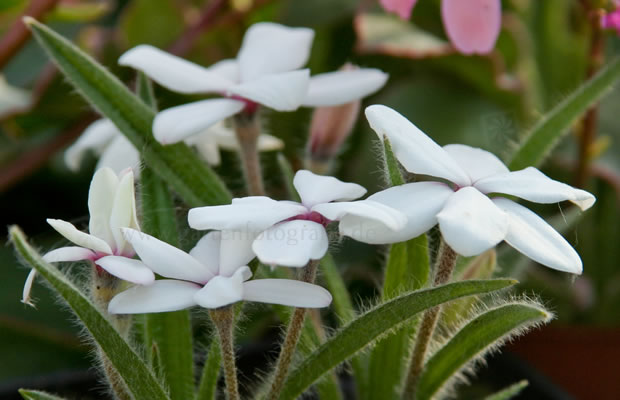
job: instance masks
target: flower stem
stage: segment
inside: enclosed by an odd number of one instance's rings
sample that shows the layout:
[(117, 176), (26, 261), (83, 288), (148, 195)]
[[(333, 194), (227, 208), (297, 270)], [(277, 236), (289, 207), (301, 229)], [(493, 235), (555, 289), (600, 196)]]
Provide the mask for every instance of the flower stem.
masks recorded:
[(215, 325), (218, 332), (222, 358), (224, 366), (226, 388), (228, 395), (228, 400), (239, 400), (239, 394), (235, 361), (234, 342), (234, 314), (232, 306), (227, 306), (222, 308), (216, 309), (210, 311), (210, 316)]
[[(298, 342), (302, 331), (306, 312), (306, 308), (296, 308), (290, 320), (276, 367), (273, 382), (269, 393), (266, 399), (273, 400), (278, 400), (281, 391)], [(319, 260), (312, 260), (303, 268), (303, 274), (301, 278), (303, 282), (313, 283), (315, 279)]]
[[(414, 399), (416, 387), (420, 375), (423, 370), (427, 351), (434, 331), (441, 312), (441, 306), (437, 306), (426, 311), (422, 319), (417, 335), (403, 395), (404, 399)], [(439, 286), (449, 281), (456, 263), (457, 255), (451, 247), (442, 241), (440, 249), (440, 254), (435, 271), (434, 286)]]
[(257, 145), (260, 132), (259, 120), (255, 112), (250, 114), (241, 112), (234, 117), (234, 121), (236, 136), (240, 146), (240, 150), (247, 189), (250, 196), (261, 196), (265, 195), (265, 191), (263, 183), (262, 173)]

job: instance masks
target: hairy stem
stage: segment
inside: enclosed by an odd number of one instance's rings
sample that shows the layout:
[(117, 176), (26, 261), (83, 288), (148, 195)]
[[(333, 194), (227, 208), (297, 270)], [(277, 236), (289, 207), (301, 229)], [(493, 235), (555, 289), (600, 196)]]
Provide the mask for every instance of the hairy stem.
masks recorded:
[(244, 175), (249, 196), (261, 196), (265, 195), (260, 161), (257, 144), (260, 133), (259, 121), (255, 112), (250, 114), (242, 112), (234, 117), (234, 122), (237, 139), (239, 143)]
[[(403, 395), (404, 399), (414, 399), (418, 379), (423, 369), (427, 351), (430, 343), (439, 317), (441, 312), (441, 306), (438, 306), (428, 310), (424, 314), (418, 330), (414, 348)], [(440, 256), (437, 262), (435, 270), (434, 286), (438, 286), (448, 282), (452, 274), (456, 263), (457, 255), (452, 248), (442, 241), (440, 251)]]
[(218, 332), (221, 351), (221, 355), (224, 366), (225, 380), (228, 400), (237, 400), (240, 398), (239, 393), (235, 360), (234, 341), (234, 313), (232, 305), (210, 311), (210, 316)]
[[(302, 331), (306, 312), (306, 308), (296, 308), (291, 316), (285, 337), (276, 366), (273, 382), (269, 393), (266, 399), (273, 400), (278, 399), (285, 380)], [(319, 260), (311, 260), (303, 270), (301, 280), (305, 282), (313, 283), (315, 279)]]

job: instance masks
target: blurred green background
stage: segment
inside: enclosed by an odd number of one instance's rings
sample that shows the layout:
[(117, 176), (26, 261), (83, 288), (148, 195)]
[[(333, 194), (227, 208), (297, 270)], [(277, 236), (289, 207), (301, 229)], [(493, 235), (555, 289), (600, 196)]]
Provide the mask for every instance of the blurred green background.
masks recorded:
[[(316, 36), (309, 65), (313, 74), (334, 70), (346, 62), (382, 69), (390, 74), (389, 82), (380, 92), (364, 100), (364, 105), (382, 103), (397, 109), (440, 144), (465, 143), (506, 156), (529, 126), (586, 79), (592, 28), (582, 2), (575, 0), (503, 0), (503, 29), (493, 55), (468, 57), (456, 54), (428, 56), (429, 50), (444, 50), (447, 45), (441, 22), (439, 0), (420, 0), (409, 23), (384, 14), (374, 1), (342, 0), (170, 0), (64, 1), (46, 16), (46, 22), (77, 43), (128, 83), (133, 79), (131, 71), (115, 64), (120, 54), (137, 44), (149, 43), (165, 49), (180, 42), (210, 7), (219, 6), (213, 19), (189, 45), (184, 56), (204, 66), (235, 55), (246, 28), (254, 22), (265, 20), (316, 29)], [(30, 40), (0, 71), (11, 85), (32, 91), (35, 102), (28, 110), (0, 115), (0, 218), (3, 226), (18, 224), (43, 251), (63, 243), (45, 222), (48, 217), (64, 219), (84, 228), (87, 221), (86, 194), (96, 159), (91, 157), (78, 175), (69, 171), (62, 160), (62, 149), (75, 139), (90, 117), (90, 108), (49, 64), (41, 49)], [(581, 216), (555, 205), (532, 207), (551, 219), (582, 256), (585, 275), (575, 278), (536, 266), (508, 248), (500, 247), (498, 274), (521, 278), (521, 291), (538, 293), (558, 316), (554, 325), (590, 327), (612, 330), (620, 325), (620, 125), (617, 120), (620, 92), (614, 88), (600, 105), (597, 139), (592, 150), (592, 173), (584, 186), (598, 197), (597, 205)], [(1, 246), (0, 253), (0, 396), (8, 396), (17, 386), (77, 381), (91, 375), (87, 347), (81, 344), (72, 317), (38, 281), (35, 287), (36, 311), (18, 302), (27, 270), (19, 265), (10, 246)], [(371, 194), (383, 186), (376, 136), (361, 117), (334, 167), (334, 176), (366, 186)], [(337, 260), (346, 280), (360, 301), (377, 293), (383, 250), (345, 240), (337, 246)], [(285, 154), (295, 168), (302, 168), (312, 110), (302, 109), (291, 113), (264, 113), (266, 129), (286, 142)], [(569, 133), (543, 166), (543, 171), (559, 181), (576, 182), (578, 127)], [(6, 32), (30, 3), (24, 0), (4, 0), (0, 2), (0, 35)], [(235, 193), (243, 194), (237, 156), (228, 152), (218, 170)], [(268, 190), (277, 197), (286, 195), (273, 152), (263, 156)], [(191, 99), (156, 87), (160, 109), (185, 102)], [(605, 40), (606, 59), (618, 52), (618, 38), (611, 34)], [(261, 330), (249, 330), (246, 336), (261, 335)], [(80, 264), (71, 267), (79, 274)]]

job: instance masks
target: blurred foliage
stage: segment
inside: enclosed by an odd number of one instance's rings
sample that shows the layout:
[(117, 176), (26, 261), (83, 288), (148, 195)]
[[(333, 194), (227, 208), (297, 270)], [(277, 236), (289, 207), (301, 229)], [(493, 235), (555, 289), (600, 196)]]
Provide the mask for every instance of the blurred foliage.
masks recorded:
[[(364, 66), (381, 68), (391, 75), (385, 89), (365, 100), (364, 105), (379, 103), (395, 108), (441, 144), (457, 142), (487, 149), (503, 157), (508, 154), (527, 127), (585, 79), (591, 30), (578, 0), (504, 0), (504, 28), (493, 55), (469, 57), (456, 54), (428, 57), (410, 57), (419, 45), (414, 26), (440, 41), (445, 40), (439, 14), (439, 0), (420, 1), (413, 14), (412, 24), (402, 23), (403, 33), (392, 25), (389, 37), (360, 37), (364, 13), (381, 12), (374, 1), (342, 0), (254, 0), (247, 12), (234, 11), (241, 2), (229, 2), (192, 45), (186, 57), (205, 66), (236, 54), (245, 29), (254, 22), (266, 20), (313, 28), (317, 32), (309, 65), (313, 74), (334, 70), (349, 61)], [(601, 102), (599, 120), (600, 153), (593, 162), (593, 175), (586, 188), (598, 197), (597, 205), (562, 232), (580, 253), (584, 263), (584, 275), (575, 279), (534, 266), (508, 249), (500, 248), (496, 276), (512, 271), (526, 278), (525, 291), (535, 290), (558, 313), (560, 323), (620, 325), (617, 305), (620, 301), (620, 246), (620, 126), (617, 119), (620, 91), (615, 90)], [(62, 218), (85, 226), (87, 189), (94, 164), (92, 157), (80, 174), (74, 175), (63, 165), (62, 150), (43, 160), (40, 153), (89, 112), (89, 108), (59, 76), (55, 74), (31, 110), (0, 118), (0, 203), (2, 227), (18, 222), (37, 244), (57, 244), (58, 237), (45, 223), (45, 217)], [(168, 49), (197, 21), (212, 0), (91, 0), (87, 2), (64, 1), (66, 8), (50, 16), (50, 26), (71, 38), (131, 86), (133, 79), (131, 71), (116, 66), (116, 60), (126, 49), (144, 42)], [(68, 320), (69, 314), (58, 306), (46, 288), (35, 286), (38, 310), (27, 309), (18, 301), (26, 271), (18, 268), (11, 249), (4, 247), (0, 249), (0, 262), (4, 270), (0, 291), (0, 354), (0, 381), (9, 382), (16, 378), (87, 366), (86, 354)], [(383, 186), (377, 138), (361, 117), (336, 164), (334, 174), (344, 180), (360, 183), (372, 193)], [(377, 294), (384, 250), (345, 240), (337, 246), (335, 258), (357, 302)], [(289, 113), (264, 112), (265, 129), (286, 141), (285, 155), (295, 169), (301, 168), (311, 112), (307, 108)], [(37, 92), (48, 59), (31, 40), (1, 71), (10, 84)], [(576, 166), (576, 142), (573, 134), (559, 146), (545, 166), (545, 173), (570, 183)], [(266, 184), (275, 198), (287, 197), (275, 154), (264, 154)], [(226, 153), (218, 171), (234, 193), (243, 191), (236, 154)], [(0, 35), (4, 34), (27, 4), (25, 0), (4, 0), (0, 2)], [(161, 109), (197, 98), (175, 94), (157, 86), (156, 93)], [(263, 321), (244, 331), (247, 336), (262, 335), (273, 322)], [(619, 54), (619, 39), (610, 35), (607, 39), (607, 54)], [(548, 216), (562, 217), (556, 204), (534, 208)], [(401, 52), (376, 46), (377, 41), (397, 41)], [(15, 171), (35, 166), (17, 180), (1, 180)], [(71, 3), (89, 3), (87, 8), (70, 8)], [(195, 238), (181, 238), (190, 244)], [(186, 212), (180, 204), (179, 216)], [(261, 314), (261, 307), (252, 310)]]

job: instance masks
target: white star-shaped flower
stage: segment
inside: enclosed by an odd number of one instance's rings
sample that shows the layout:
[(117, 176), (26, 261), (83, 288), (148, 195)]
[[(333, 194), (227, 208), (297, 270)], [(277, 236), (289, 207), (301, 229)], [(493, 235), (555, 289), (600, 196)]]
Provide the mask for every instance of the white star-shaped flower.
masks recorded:
[(207, 69), (148, 45), (140, 45), (128, 51), (119, 59), (119, 63), (142, 71), (162, 86), (174, 91), (187, 94), (219, 94), (225, 98), (204, 100), (164, 110), (156, 115), (153, 126), (154, 137), (161, 143), (168, 144), (177, 142), (202, 131), (213, 124), (241, 112), (254, 113), (259, 104), (278, 111), (292, 111), (301, 106), (324, 106), (344, 104), (373, 93), (385, 84), (388, 75), (377, 69), (361, 69), (353, 71), (340, 71), (322, 74), (310, 78), (308, 69), (301, 69), (308, 60), (315, 32), (308, 28), (292, 28), (274, 23), (263, 22), (252, 25), (247, 31), (236, 58), (220, 61)]
[[(189, 210), (188, 221), (191, 228), (203, 230), (209, 229), (242, 231), (248, 233), (246, 237), (261, 262), (270, 265), (279, 265), (293, 267), (303, 267), (311, 260), (317, 260), (323, 257), (327, 251), (329, 242), (325, 227), (331, 222), (346, 218), (353, 224), (355, 220), (363, 224), (368, 220), (381, 227), (381, 233), (403, 228), (406, 223), (406, 216), (392, 208), (371, 200), (350, 201), (365, 195), (366, 189), (357, 184), (343, 182), (333, 177), (317, 175), (302, 169), (295, 174), (294, 185), (300, 195), (301, 203), (289, 201), (277, 201), (268, 197), (258, 196), (233, 199), (232, 204), (228, 205), (200, 207)], [(356, 239), (365, 242), (380, 240), (374, 237), (375, 231), (365, 230), (365, 235), (357, 235)]]
[[(511, 200), (496, 194), (513, 196), (539, 203), (554, 203), (566, 200), (573, 202), (583, 210), (590, 208), (596, 200), (592, 194), (551, 179), (534, 167), (512, 172), (494, 155), (484, 150), (463, 145), (454, 144), (441, 147), (396, 111), (382, 105), (374, 105), (366, 108), (366, 115), (371, 126), (381, 139), (385, 136), (389, 139), (395, 155), (407, 171), (442, 179), (442, 181), (416, 182), (393, 187), (369, 197), (368, 199), (388, 205), (405, 213), (409, 218), (406, 228), (398, 232), (385, 231), (383, 235), (375, 235), (382, 240), (374, 242), (403, 241), (420, 235), (438, 223), (445, 241), (458, 253), (465, 256), (477, 255), (504, 241), (533, 260), (554, 269), (578, 274), (582, 272), (582, 263), (579, 256), (564, 238), (535, 213)], [(360, 222), (343, 219), (340, 225), (341, 231), (354, 237), (364, 232), (353, 232)], [(383, 227), (375, 226), (369, 221), (363, 228), (378, 230)]]
[[(96, 169), (107, 167), (118, 173), (128, 168), (132, 168), (137, 178), (139, 176), (140, 156), (138, 151), (109, 119), (100, 119), (89, 125), (75, 143), (68, 148), (65, 153), (65, 163), (72, 171), (78, 171), (83, 158), (87, 151), (92, 151), (100, 157)], [(209, 164), (217, 167), (221, 161), (219, 149), (233, 151), (240, 150), (234, 131), (221, 122), (210, 127), (203, 132), (186, 139), (185, 143), (195, 148), (200, 156)], [(271, 151), (283, 149), (284, 144), (281, 140), (271, 135), (261, 134), (258, 139), (258, 151)]]
[(130, 242), (142, 261), (136, 261), (163, 277), (173, 279), (160, 279), (149, 285), (137, 285), (115, 296), (109, 304), (108, 311), (114, 314), (128, 314), (176, 311), (197, 305), (211, 309), (222, 307), (242, 300), (309, 308), (319, 308), (328, 306), (332, 299), (330, 293), (322, 287), (300, 281), (284, 279), (260, 279), (248, 281), (252, 274), (246, 264), (253, 259), (254, 255), (243, 232), (211, 232), (204, 236), (188, 254), (177, 248), (148, 235), (126, 227), (123, 231), (126, 239)]

